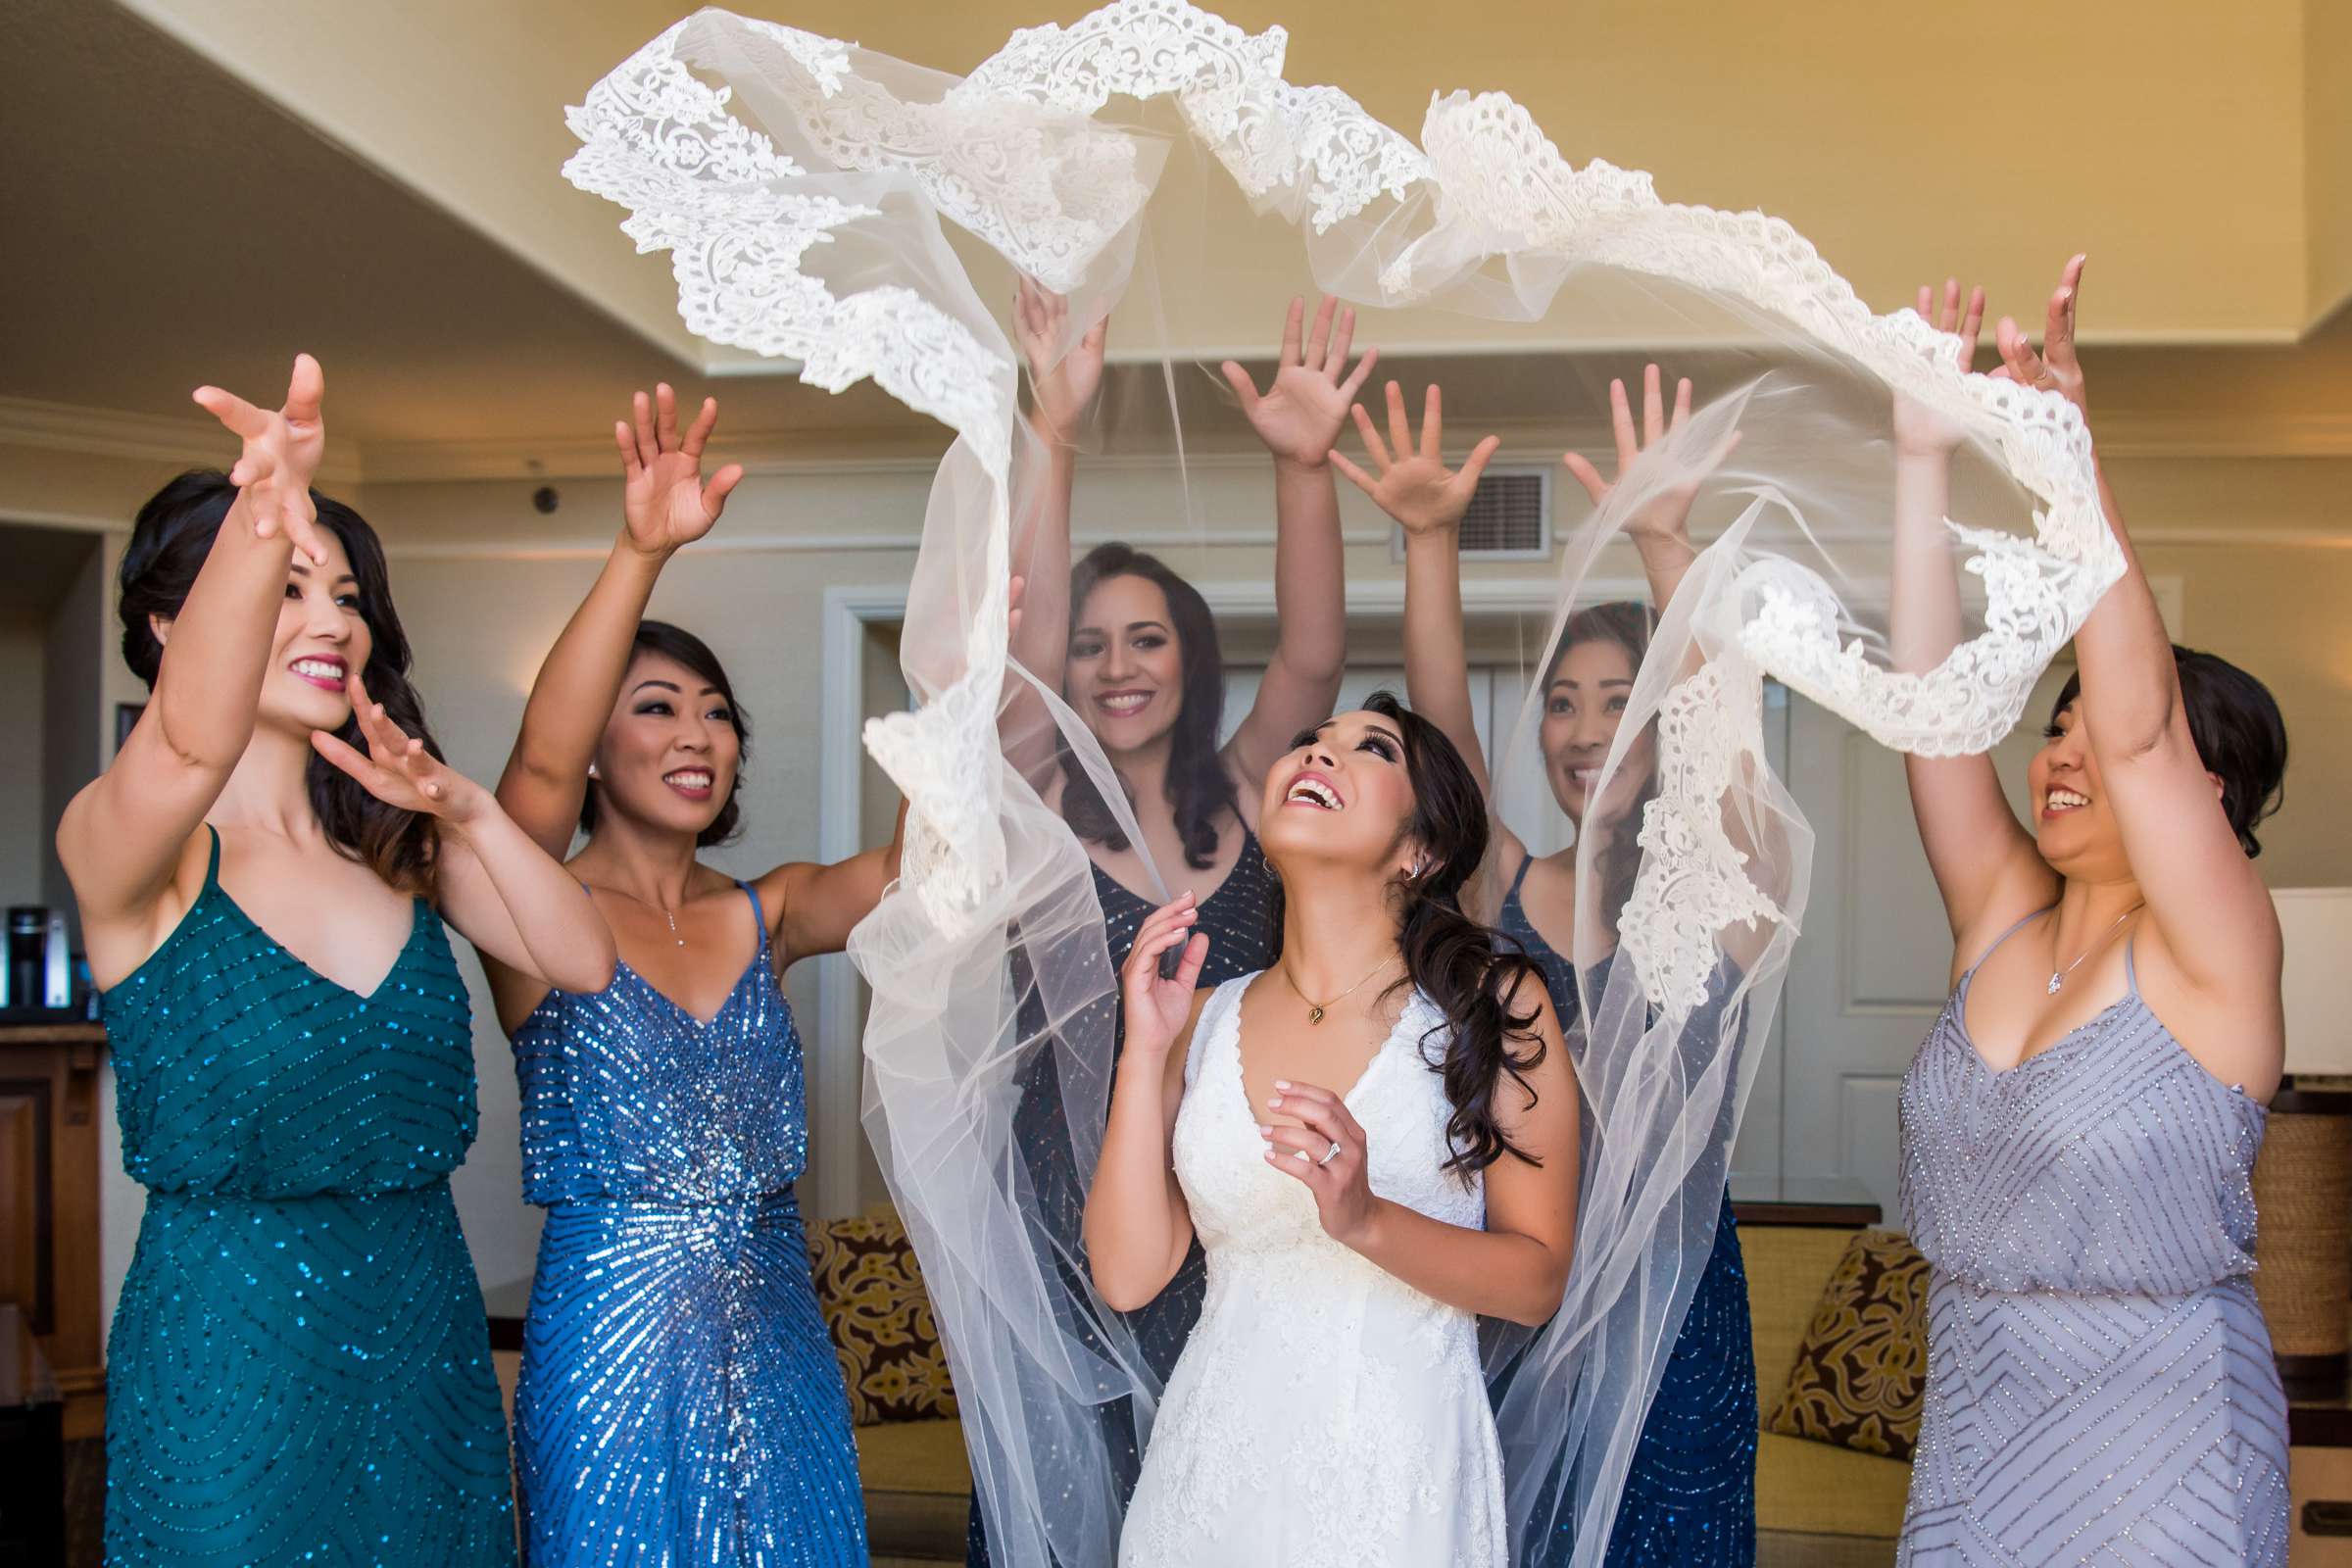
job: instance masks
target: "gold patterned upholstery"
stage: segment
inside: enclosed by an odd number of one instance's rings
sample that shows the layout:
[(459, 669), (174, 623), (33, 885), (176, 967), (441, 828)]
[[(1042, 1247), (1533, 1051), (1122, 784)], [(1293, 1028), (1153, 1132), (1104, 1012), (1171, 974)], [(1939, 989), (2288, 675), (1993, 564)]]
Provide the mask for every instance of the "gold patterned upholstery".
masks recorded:
[(876, 1214), (827, 1221), (808, 1229), (815, 1291), (849, 1390), (854, 1424), (860, 1428), (895, 1422), (954, 1420), (958, 1414), (944, 1350), (916, 1259), (901, 1223), (894, 1215)]
[(1788, 1386), (1767, 1423), (1767, 1431), (1903, 1460), (1910, 1459), (1918, 1438), (1927, 1371), (1926, 1324), (1930, 1267), (1905, 1236), (1883, 1229), (1856, 1232), (1832, 1273), (1797, 1350)]

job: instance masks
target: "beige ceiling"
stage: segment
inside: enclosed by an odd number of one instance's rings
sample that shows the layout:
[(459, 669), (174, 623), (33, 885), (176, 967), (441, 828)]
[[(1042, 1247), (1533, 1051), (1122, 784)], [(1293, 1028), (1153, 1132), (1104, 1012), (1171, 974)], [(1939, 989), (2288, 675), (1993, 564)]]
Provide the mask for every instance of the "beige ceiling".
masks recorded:
[[(867, 386), (834, 398), (774, 375), (701, 377), (714, 355), (678, 327), (664, 258), (634, 256), (612, 208), (562, 183), (563, 105), (678, 13), (673, 0), (15, 0), (0, 12), (0, 86), (16, 135), (0, 187), (13, 242), (0, 252), (0, 398), (38, 402), (52, 430), (75, 409), (189, 418), (186, 391), (205, 379), (267, 393), (298, 347), (328, 366), (332, 426), (371, 478), (582, 467), (630, 389), (662, 375), (723, 395), (729, 427), (775, 454), (932, 447), (938, 433)], [(1653, 167), (1666, 194), (1788, 215), (1884, 307), (1928, 264), (1965, 267), (2022, 305), (2073, 245), (2094, 252), (2088, 307), (2105, 435), (2158, 449), (2352, 453), (2352, 328), (2340, 318), (2299, 342), (2334, 276), (2303, 205), (2352, 149), (2304, 146), (2305, 48), (2352, 50), (2347, 28), (2304, 28), (2305, 0), (2083, 0), (2055, 14), (2037, 0), (1979, 0), (1976, 38), (1897, 39), (1868, 0), (1654, 0), (1644, 7), (1512, 0), (1445, 12), (1359, 0), (1230, 0), (1224, 10), (1247, 28), (1289, 23), (1293, 79), (1342, 81), (1391, 122), (1415, 128), (1430, 89), (1471, 84), (1508, 89), (1533, 104), (1568, 154)], [(1229, 184), (1177, 158), (1154, 298), (1123, 316), (1117, 345), (1173, 344), (1189, 435), (1212, 445), (1233, 434), (1218, 383), (1191, 362), (1266, 339), (1283, 296), (1304, 281), (1295, 237), (1246, 225)], [(1367, 327), (1423, 359), (1396, 358), (1405, 379), (1445, 378), (1467, 418), (1539, 419), (1576, 411), (1590, 379), (1550, 354), (1498, 353), (1478, 326), (1425, 319)], [(1080, 5), (799, 2), (760, 10), (929, 65), (968, 69), (1018, 24), (1075, 16)], [(1166, 401), (1156, 365), (1122, 374), (1114, 428), (1142, 429)], [(1985, 89), (1984, 54), (2032, 38), (2014, 107)]]

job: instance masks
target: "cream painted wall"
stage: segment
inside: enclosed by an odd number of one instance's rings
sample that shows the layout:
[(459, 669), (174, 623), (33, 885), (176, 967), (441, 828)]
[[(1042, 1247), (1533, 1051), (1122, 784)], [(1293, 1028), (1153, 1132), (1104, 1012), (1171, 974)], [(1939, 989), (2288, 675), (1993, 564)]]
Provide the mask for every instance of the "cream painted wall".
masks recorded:
[(2303, 49), (2306, 129), (2305, 205), (2309, 218), (2309, 314), (2316, 322), (2352, 301), (2352, 7), (2343, 0), (2305, 0)]
[(40, 826), (44, 816), (42, 756), (45, 618), (26, 612), (0, 618), (0, 736), (10, 737), (10, 744), (0, 745), (0, 906), (44, 903), (44, 871)]
[[(2304, 95), (2333, 88), (2301, 52), (2307, 24), (2338, 0), (1974, 0), (1964, 22), (1857, 0), (1659, 0), (1644, 5), (1492, 0), (1436, 14), (1410, 0), (1222, 0), (1213, 8), (1249, 31), (1287, 26), (1291, 80), (1341, 85), (1391, 124), (1417, 136), (1431, 94), (1463, 88), (1512, 93), (1567, 157), (1652, 170), (1666, 197), (1787, 217), (1882, 309), (1904, 300), (1922, 273), (1957, 269), (2004, 299), (2038, 298), (2059, 260), (2084, 247), (2102, 259), (2094, 336), (2285, 340), (2307, 326), (2306, 201), (2328, 213), (2342, 188), (2306, 183)], [(396, 8), (351, 0), (127, 0), (123, 2), (670, 351), (701, 362), (677, 326), (665, 259), (633, 256), (607, 205), (562, 186), (554, 172), (572, 145), (559, 115), (595, 79), (686, 10), (674, 0), (427, 0)], [(1077, 19), (1085, 0), (873, 5), (867, 0), (802, 0), (780, 15), (794, 25), (943, 70), (967, 73), (1019, 26)], [(1172, 231), (1167, 308), (1175, 341), (1198, 350), (1257, 342), (1261, 300), (1300, 286), (1298, 240), (1269, 225), (1227, 245), (1236, 199), (1220, 171), (1203, 213), (1219, 232), (1218, 282), (1197, 288)], [(1445, 324), (1446, 341), (1474, 341), (1475, 325)]]

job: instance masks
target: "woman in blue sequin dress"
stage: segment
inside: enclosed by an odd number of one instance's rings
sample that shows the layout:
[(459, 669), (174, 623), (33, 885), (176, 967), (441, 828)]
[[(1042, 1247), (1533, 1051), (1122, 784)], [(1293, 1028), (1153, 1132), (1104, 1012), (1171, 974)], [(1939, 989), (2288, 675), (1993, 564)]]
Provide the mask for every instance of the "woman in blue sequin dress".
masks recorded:
[(610, 986), (575, 992), (491, 965), (492, 990), (514, 1046), (520, 1083), (525, 1199), (546, 1208), (516, 1397), (516, 1443), (527, 1560), (557, 1568), (608, 1563), (851, 1568), (867, 1560), (862, 1499), (843, 1378), (815, 1298), (795, 1186), (808, 1161), (808, 1114), (802, 1043), (779, 978), (792, 960), (837, 951), (897, 873), (897, 842), (831, 866), (793, 862), (742, 883), (699, 861), (697, 853), (733, 835), (749, 724), (717, 659), (698, 637), (642, 615), (668, 557), (711, 527), (741, 470), (728, 466), (703, 484), (700, 458), (716, 416), (710, 402), (683, 433), (666, 385), (617, 428), (626, 478), (623, 531), (597, 582), (542, 666), (499, 796), (521, 824), (554, 853), (588, 834), (569, 865), (612, 924), (621, 959)]
[[(1068, 512), (1078, 438), (1102, 370), (1103, 324), (1069, 343), (1062, 301), (1024, 282), (1013, 321), (1037, 396), (1032, 424), (1047, 454), (1038, 491), (1045, 499), (1017, 551), (1030, 584), (1013, 640), (1015, 658), (1065, 699), (1098, 738), (1123, 788), (1145, 842), (1131, 845), (1092, 781), (1035, 704), (1016, 700), (1005, 725), (1007, 755), (1086, 844), (1115, 967), (1159, 899), (1139, 891), (1164, 880), (1168, 896), (1191, 890), (1212, 945), (1203, 986), (1256, 971), (1270, 961), (1273, 880), (1253, 827), (1264, 773), (1299, 730), (1330, 716), (1345, 658), (1344, 558), (1329, 455), (1375, 354), (1348, 368), (1354, 315), (1327, 299), (1310, 324), (1302, 301), (1293, 300), (1272, 383), (1262, 395), (1240, 365), (1224, 367), (1246, 416), (1275, 462), (1279, 643), (1249, 713), (1221, 745), (1225, 669), (1213, 615), (1199, 591), (1156, 558), (1119, 543), (1099, 546), (1071, 566)], [(1080, 1239), (1085, 1201), (1053, 1053), (1039, 1051), (1026, 1073), (1014, 1136), (1074, 1296), (1086, 1298)], [(1196, 1247), (1159, 1298), (1124, 1320), (1157, 1378), (1168, 1377), (1200, 1312), (1206, 1286), (1204, 1254)], [(1124, 1400), (1104, 1405), (1103, 1424), (1122, 1488), (1131, 1487), (1142, 1458)], [(969, 1515), (968, 1560), (975, 1568), (991, 1560), (977, 1499)], [(1066, 597), (1041, 586), (1065, 582)]]
[[(2031, 826), (2017, 820), (1988, 756), (1905, 759), (1915, 815), (1954, 938), (1951, 997), (1905, 1078), (1900, 1097), (1903, 1216), (1931, 1269), (1925, 1406), (1897, 1562), (1917, 1568), (2002, 1568), (2013, 1563), (2124, 1562), (2157, 1568), (2280, 1567), (2290, 1549), (2287, 1408), (2253, 1282), (2256, 1220), (2250, 1177), (2283, 1061), (2280, 934), (2272, 899), (2252, 862), (2288, 760), (2283, 718), (2262, 683), (2220, 658), (2174, 647), (2102, 475), (2100, 503), (2127, 566), (2076, 634), (2079, 672), (2060, 689), (2027, 780)], [(1898, 669), (1931, 668), (1948, 654), (1961, 621), (1959, 581), (1945, 542), (1956, 428), (1898, 403), (1895, 568), (1889, 641)], [(2074, 343), (2079, 256), (2050, 300), (2043, 355), (2004, 318), (1995, 333), (2007, 377), (2085, 403)], [(1973, 358), (1984, 303), (1920, 292), (1919, 308)]]
[(414, 1568), (513, 1563), (514, 1542), (508, 1447), (479, 1292), (447, 1183), (475, 1132), (472, 1032), (443, 920), (512, 966), (561, 984), (593, 988), (612, 974), (612, 941), (593, 906), (480, 787), (442, 766), (425, 736), (380, 546), (358, 514), (308, 490), (323, 445), (318, 367), (301, 358), (283, 410), (268, 414), (213, 388), (197, 395), (245, 444), (232, 474), (187, 473), (142, 509), (121, 569), (123, 654), (154, 694), (109, 770), (74, 799), (58, 831), (110, 1033), (126, 1169), (149, 1193), (110, 1341), (105, 1557), (112, 1565), (368, 1564)]
[[(1746, 1283), (1728, 1190), (1719, 1196), (1713, 1244), (1643, 1420), (1611, 1529), (1604, 1561), (1616, 1568), (1746, 1568), (1754, 1559), (1754, 1477), (1758, 1417)], [(1654, 613), (1642, 604), (1607, 604), (1571, 616), (1541, 681), (1544, 696), (1539, 742), (1553, 797), (1583, 838), (1603, 834), (1590, 859), (1603, 881), (1593, 905), (1611, 918), (1626, 903), (1641, 851), (1633, 839), (1642, 805), (1654, 793), (1655, 738), (1640, 736), (1600, 800), (1590, 800), (1648, 644)], [(1347, 469), (1399, 523), (1406, 536), (1405, 660), (1412, 706), (1444, 728), (1484, 779), (1483, 751), (1473, 723), (1460, 609), (1458, 522), (1479, 472), (1496, 446), (1490, 436), (1455, 472), (1436, 458), (1439, 404), (1430, 389), (1426, 444), (1388, 451), (1365, 425), (1378, 474)], [(1578, 933), (1577, 850), (1538, 857), (1498, 822), (1496, 871), (1505, 890), (1494, 922), (1538, 962), (1571, 1052), (1582, 1050), (1581, 995), (1598, 996), (1615, 947), (1614, 931)], [(1657, 606), (1667, 605), (1694, 555), (1684, 528), (1691, 494), (1674, 491), (1628, 523)], [(1624, 386), (1612, 383), (1620, 473), (1641, 451)], [(1651, 441), (1670, 428), (1656, 366), (1645, 377), (1645, 427)], [(1610, 487), (1585, 458), (1571, 453), (1568, 464), (1598, 506)], [(1719, 1003), (1685, 1027), (1690, 1050), (1713, 1045)], [(1568, 1527), (1553, 1532), (1537, 1562), (1566, 1563), (1576, 1543)], [(1406, 432), (1400, 390), (1390, 385), (1392, 432)], [(1672, 422), (1686, 418), (1691, 385), (1681, 383)], [(1719, 999), (1732, 991), (1728, 972), (1713, 991)], [(1588, 1126), (1587, 1156), (1598, 1146)]]

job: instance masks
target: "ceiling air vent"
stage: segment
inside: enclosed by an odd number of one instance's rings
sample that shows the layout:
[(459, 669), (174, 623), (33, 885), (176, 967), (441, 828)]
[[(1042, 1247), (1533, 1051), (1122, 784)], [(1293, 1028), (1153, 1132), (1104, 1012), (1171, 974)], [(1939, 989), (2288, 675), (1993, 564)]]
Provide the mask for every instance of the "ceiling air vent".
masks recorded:
[[(1464, 559), (1494, 561), (1549, 560), (1553, 550), (1549, 525), (1551, 468), (1542, 466), (1517, 468), (1490, 467), (1480, 479), (1460, 524), (1460, 553)], [(1403, 560), (1403, 535), (1399, 528), (1392, 533), (1392, 557)]]

